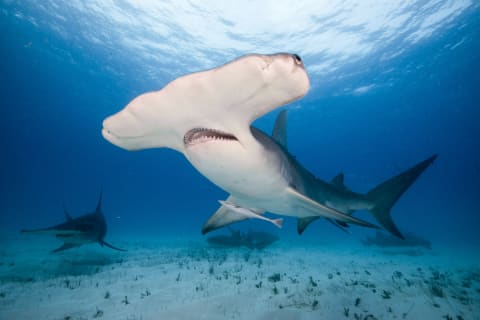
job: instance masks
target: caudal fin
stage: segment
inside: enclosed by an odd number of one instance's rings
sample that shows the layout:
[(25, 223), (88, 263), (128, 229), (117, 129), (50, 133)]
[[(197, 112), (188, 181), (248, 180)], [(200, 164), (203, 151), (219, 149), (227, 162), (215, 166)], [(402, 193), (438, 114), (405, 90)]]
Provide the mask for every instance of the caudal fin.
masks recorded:
[(429, 158), (421, 162), (400, 174), (382, 183), (367, 193), (367, 198), (371, 200), (374, 203), (374, 207), (370, 211), (378, 222), (382, 226), (391, 233), (399, 238), (404, 239), (404, 237), (399, 230), (393, 221), (390, 214), (391, 208), (402, 195), (416, 180), (422, 173), (438, 156), (434, 155)]

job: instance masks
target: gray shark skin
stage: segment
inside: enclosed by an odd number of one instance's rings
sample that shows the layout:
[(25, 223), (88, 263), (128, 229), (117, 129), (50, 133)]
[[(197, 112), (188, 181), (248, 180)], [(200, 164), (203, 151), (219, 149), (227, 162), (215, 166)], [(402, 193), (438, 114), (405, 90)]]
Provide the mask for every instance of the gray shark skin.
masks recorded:
[(62, 251), (90, 243), (98, 243), (102, 246), (105, 246), (118, 251), (127, 251), (116, 247), (106, 242), (103, 238), (106, 236), (107, 228), (106, 221), (101, 209), (102, 194), (101, 192), (95, 212), (83, 215), (73, 219), (66, 210), (64, 210), (65, 216), (67, 221), (63, 223), (50, 227), (38, 229), (27, 229), (21, 230), (22, 233), (45, 234), (52, 235), (64, 242), (64, 244), (51, 252), (54, 253)]
[[(315, 218), (322, 217), (343, 228), (348, 224), (355, 224), (366, 227), (379, 228), (373, 224), (351, 216), (353, 210), (368, 209), (382, 226), (398, 237), (403, 237), (390, 216), (390, 209), (400, 196), (435, 158), (435, 156), (423, 162), (400, 178), (380, 185), (367, 194), (363, 195), (318, 179), (305, 168), (287, 151), (286, 138), (286, 113), (281, 113), (275, 126), (273, 138), (250, 125), (255, 119), (281, 106), (303, 97), (309, 90), (310, 82), (300, 56), (282, 53), (270, 55), (255, 54), (244, 56), (217, 68), (183, 76), (171, 82), (159, 91), (146, 93), (135, 98), (121, 111), (105, 119), (103, 123), (102, 134), (107, 141), (126, 150), (135, 150), (166, 147), (181, 152), (198, 171), (215, 184), (230, 194), (226, 202), (262, 215), (266, 212), (282, 215), (297, 217), (304, 227)], [(232, 223), (246, 219), (244, 215), (222, 206), (207, 221), (202, 230), (203, 234)]]
[(361, 241), (363, 245), (368, 246), (376, 246), (384, 248), (391, 247), (422, 247), (426, 249), (432, 249), (430, 241), (410, 232), (405, 233), (405, 239), (402, 240), (392, 236), (384, 234), (384, 233), (377, 231), (374, 237), (368, 237)]

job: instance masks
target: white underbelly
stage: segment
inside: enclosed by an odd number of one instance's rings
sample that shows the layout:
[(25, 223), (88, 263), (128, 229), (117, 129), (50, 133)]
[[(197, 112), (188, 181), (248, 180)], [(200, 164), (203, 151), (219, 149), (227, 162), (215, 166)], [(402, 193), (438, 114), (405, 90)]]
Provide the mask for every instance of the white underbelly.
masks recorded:
[(270, 154), (260, 147), (254, 148), (246, 148), (237, 141), (210, 141), (201, 144), (192, 146), (187, 149), (185, 153), (186, 157), (197, 170), (211, 181), (229, 193), (249, 198), (258, 199), (268, 199), (284, 190), (288, 183), (281, 170), (279, 170), (279, 164)]

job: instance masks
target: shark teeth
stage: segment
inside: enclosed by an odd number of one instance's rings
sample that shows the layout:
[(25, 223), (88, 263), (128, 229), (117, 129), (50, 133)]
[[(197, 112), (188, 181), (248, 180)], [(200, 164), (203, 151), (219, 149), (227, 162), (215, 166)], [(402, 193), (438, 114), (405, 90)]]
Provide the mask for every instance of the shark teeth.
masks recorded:
[(210, 141), (217, 141), (221, 140), (226, 141), (239, 141), (234, 135), (215, 129), (201, 128), (195, 128), (188, 131), (184, 136), (183, 142), (185, 146), (189, 146)]

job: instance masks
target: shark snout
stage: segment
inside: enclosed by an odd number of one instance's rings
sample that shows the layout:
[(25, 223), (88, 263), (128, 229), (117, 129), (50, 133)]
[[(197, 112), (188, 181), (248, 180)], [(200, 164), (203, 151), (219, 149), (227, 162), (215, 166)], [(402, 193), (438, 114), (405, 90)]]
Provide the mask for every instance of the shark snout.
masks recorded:
[(138, 136), (140, 130), (136, 129), (135, 121), (134, 121), (133, 117), (129, 114), (127, 110), (123, 110), (115, 114), (106, 118), (102, 124), (104, 132), (105, 130), (109, 134), (119, 138), (126, 138)]
[(119, 147), (122, 147), (120, 140), (118, 136), (113, 130), (111, 123), (113, 122), (111, 118), (115, 116), (110, 116), (104, 120), (102, 124), (102, 128), (101, 132), (104, 139), (113, 144)]
[(122, 111), (109, 117), (104, 120), (102, 126), (102, 136), (111, 143), (121, 148), (128, 150), (134, 150), (138, 148), (132, 146), (134, 145), (139, 142), (137, 141), (146, 135), (142, 127), (136, 119), (126, 110), (122, 110)]
[(102, 128), (101, 132), (104, 139), (113, 144), (117, 146), (122, 147), (115, 142), (119, 139), (108, 129), (104, 128)]

